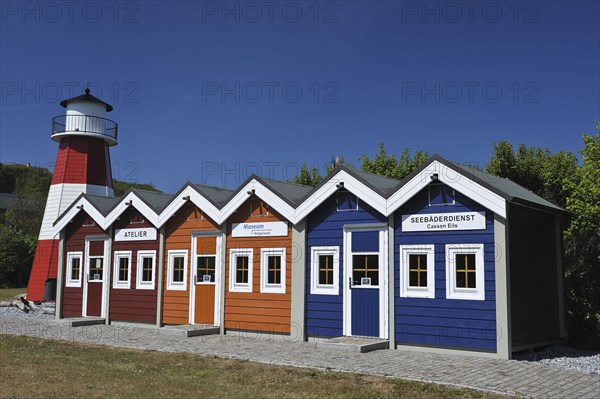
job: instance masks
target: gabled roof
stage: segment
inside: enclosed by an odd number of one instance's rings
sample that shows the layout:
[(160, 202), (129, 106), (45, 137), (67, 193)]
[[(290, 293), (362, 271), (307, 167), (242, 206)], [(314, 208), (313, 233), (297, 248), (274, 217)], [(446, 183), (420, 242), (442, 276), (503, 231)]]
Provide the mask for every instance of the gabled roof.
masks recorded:
[(227, 203), (229, 198), (233, 195), (233, 191), (226, 188), (222, 188), (197, 184), (188, 181), (176, 194), (175, 193), (164, 207), (158, 219), (158, 226), (160, 227), (188, 201), (190, 201), (200, 208), (203, 212), (217, 224), (221, 224), (221, 208)]
[(380, 192), (383, 196), (387, 197), (391, 189), (397, 186), (400, 181), (396, 179), (374, 174), (355, 168), (344, 166), (343, 168), (350, 172), (351, 172), (365, 183), (374, 189)]
[(130, 191), (134, 193), (148, 205), (153, 210), (157, 213), (157, 214), (161, 212), (174, 195), (171, 194), (163, 193), (134, 188), (133, 187)]
[(277, 181), (261, 177), (254, 174), (246, 179), (231, 196), (221, 210), (219, 217), (219, 224), (223, 222), (232, 214), (248, 199), (250, 195), (256, 195), (268, 204), (283, 217), (293, 223), (296, 223), (295, 214), (295, 209), (302, 198), (313, 189), (310, 187), (289, 182)]
[(82, 196), (92, 205), (105, 217), (114, 207), (118, 203), (119, 199), (114, 197), (109, 197), (84, 194)]
[(485, 185), (489, 185), (491, 189), (503, 195), (510, 202), (526, 204), (546, 210), (552, 210), (561, 213), (568, 213), (566, 210), (548, 201), (522, 186), (507, 178), (503, 178), (480, 170), (455, 163), (452, 164), (457, 168), (472, 176), (480, 184)]
[(342, 187), (355, 195), (382, 215), (389, 216), (423, 189), (435, 178), (502, 217), (506, 217), (508, 203), (521, 204), (552, 213), (568, 213), (563, 209), (553, 204), (512, 181), (449, 161), (436, 154), (401, 181), (373, 174), (346, 166), (340, 166), (330, 173), (315, 187), (274, 180), (252, 175), (234, 191), (226, 188), (209, 186), (187, 182), (179, 192), (173, 195), (131, 188), (121, 199), (81, 194), (55, 222), (54, 232), (58, 233), (82, 208), (104, 229), (108, 228), (128, 206), (133, 206), (155, 226), (160, 227), (188, 201), (192, 202), (217, 224), (223, 224), (252, 194), (257, 196), (294, 225), (307, 217), (310, 213)]
[(218, 207), (221, 208), (225, 204), (232, 194), (233, 190), (225, 188), (203, 185), (195, 183), (189, 183), (190, 185), (212, 202)]
[(91, 195), (81, 193), (56, 220), (53, 224), (53, 235), (57, 235), (82, 209), (104, 230), (106, 228), (105, 223), (106, 217), (118, 199), (113, 197), (107, 197)]
[(254, 177), (259, 181), (276, 193), (282, 198), (286, 200), (290, 205), (297, 205), (314, 187), (302, 185), (290, 182), (274, 180), (261, 177)]

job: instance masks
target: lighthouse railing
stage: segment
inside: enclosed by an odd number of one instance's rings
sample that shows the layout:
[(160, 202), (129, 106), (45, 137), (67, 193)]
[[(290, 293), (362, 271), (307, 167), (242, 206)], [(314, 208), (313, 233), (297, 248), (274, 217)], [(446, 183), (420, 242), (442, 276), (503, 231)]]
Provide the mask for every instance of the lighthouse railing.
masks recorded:
[(110, 119), (100, 117), (84, 115), (61, 115), (53, 118), (52, 121), (52, 135), (65, 133), (84, 134), (92, 134), (105, 136), (116, 141), (118, 132), (118, 124)]

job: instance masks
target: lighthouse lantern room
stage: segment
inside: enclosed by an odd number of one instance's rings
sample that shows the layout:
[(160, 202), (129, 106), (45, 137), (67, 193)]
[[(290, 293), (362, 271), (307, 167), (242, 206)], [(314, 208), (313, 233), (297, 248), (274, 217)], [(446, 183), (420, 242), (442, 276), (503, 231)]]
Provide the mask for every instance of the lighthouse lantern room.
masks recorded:
[(114, 109), (111, 105), (90, 94), (90, 90), (86, 87), (85, 94), (63, 101), (59, 104), (65, 108), (67, 113), (53, 118), (51, 138), (60, 143), (47, 200), (27, 291), (27, 299), (36, 301), (50, 298), (54, 293), (44, 289), (47, 281), (56, 278), (58, 260), (59, 238), (52, 235), (52, 227), (54, 222), (63, 211), (82, 193), (101, 196), (113, 197), (112, 177), (109, 147), (117, 144), (118, 123), (106, 118), (106, 114)]

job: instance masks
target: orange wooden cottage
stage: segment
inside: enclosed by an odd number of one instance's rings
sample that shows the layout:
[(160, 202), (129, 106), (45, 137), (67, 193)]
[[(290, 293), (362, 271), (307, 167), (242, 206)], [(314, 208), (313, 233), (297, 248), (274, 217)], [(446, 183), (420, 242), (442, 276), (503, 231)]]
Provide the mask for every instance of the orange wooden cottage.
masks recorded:
[(188, 183), (173, 199), (161, 216), (165, 238), (163, 282), (162, 317), (162, 324), (197, 324), (221, 326), (222, 296), (221, 284), (223, 269), (223, 251), (224, 231), (220, 223), (219, 210), (233, 192), (231, 190)]
[[(225, 306), (224, 325), (225, 329), (263, 332), (301, 336), (303, 327), (302, 316), (292, 318), (292, 265), (294, 260), (302, 250), (304, 244), (294, 245), (294, 241), (302, 240), (290, 220), (297, 202), (312, 189), (309, 187), (252, 176), (236, 193), (223, 210), (223, 217), (227, 217), (226, 225), (225, 292)], [(294, 301), (303, 301), (303, 297), (295, 296)], [(300, 285), (304, 283), (296, 278), (295, 283)]]

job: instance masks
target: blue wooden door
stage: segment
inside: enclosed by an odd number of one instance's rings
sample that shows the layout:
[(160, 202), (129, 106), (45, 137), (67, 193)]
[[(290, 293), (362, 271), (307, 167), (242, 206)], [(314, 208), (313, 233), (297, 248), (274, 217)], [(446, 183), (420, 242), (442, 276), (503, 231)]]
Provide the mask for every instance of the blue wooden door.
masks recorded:
[(380, 337), (380, 260), (379, 231), (361, 231), (359, 232), (352, 232), (350, 260), (351, 274), (350, 280), (351, 310), (351, 336), (363, 336)]

